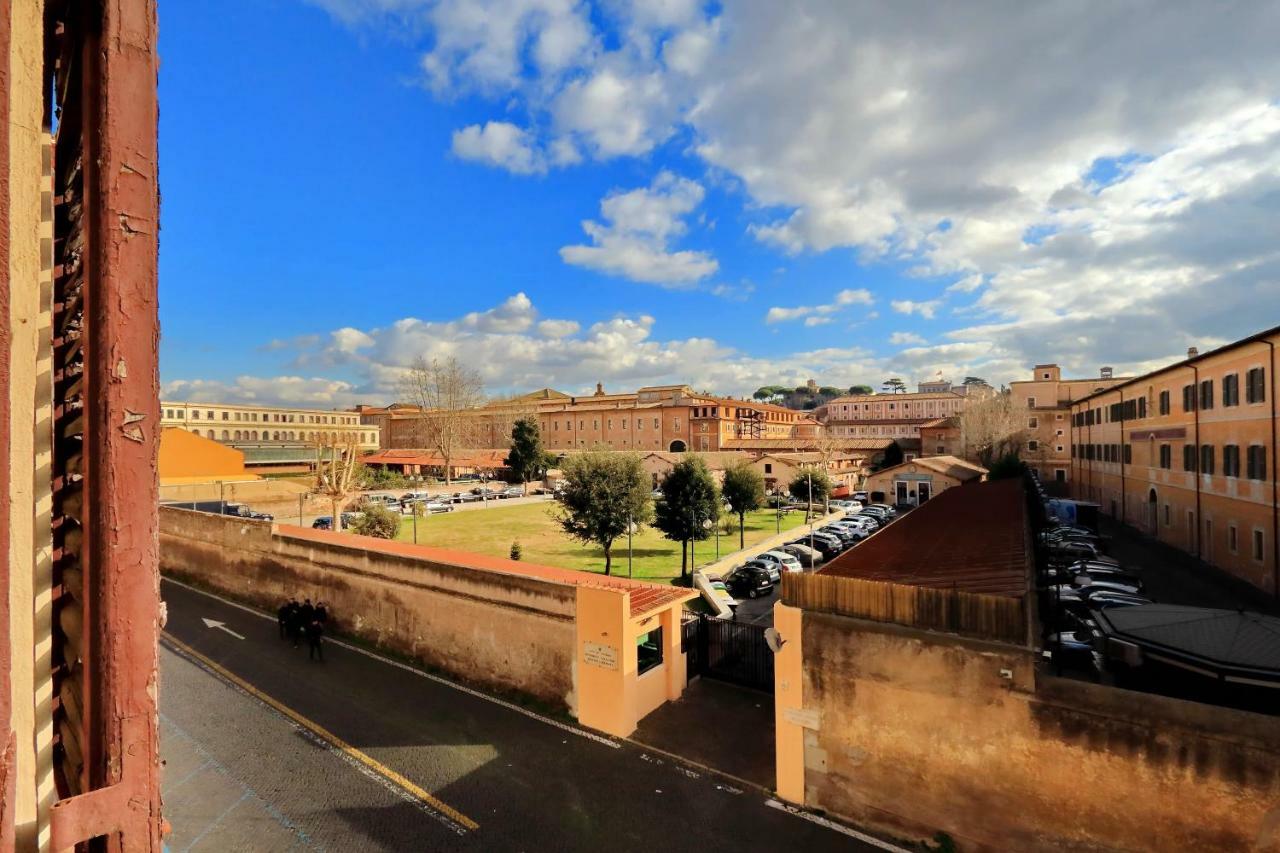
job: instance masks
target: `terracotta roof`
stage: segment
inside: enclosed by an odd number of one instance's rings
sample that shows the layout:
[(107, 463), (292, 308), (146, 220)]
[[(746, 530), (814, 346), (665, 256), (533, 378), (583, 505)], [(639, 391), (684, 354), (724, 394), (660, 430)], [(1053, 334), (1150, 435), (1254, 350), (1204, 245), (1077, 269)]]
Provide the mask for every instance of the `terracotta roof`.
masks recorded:
[(830, 419), (826, 421), (826, 425), (892, 425), (917, 426), (925, 424), (937, 419), (936, 417), (913, 416), (911, 417), (885, 418), (858, 418)]
[(915, 392), (899, 393), (883, 393), (867, 395), (842, 396), (830, 400), (827, 405), (838, 403), (865, 402), (877, 402), (925, 399), (949, 399), (955, 397), (963, 397), (964, 394), (953, 390), (948, 391)]
[(877, 471), (874, 476), (880, 476), (908, 466), (917, 466), (957, 479), (963, 483), (978, 479), (987, 473), (987, 469), (957, 457), (948, 455), (939, 455), (919, 458)]
[[(421, 465), (443, 465), (443, 458), (436, 451), (417, 449), (386, 449), (361, 457), (361, 461), (366, 464)], [(467, 467), (476, 465), (502, 467), (510, 451), (499, 449), (483, 449), (461, 451), (451, 460), (450, 464), (459, 467)]]
[(823, 574), (1018, 598), (1028, 592), (1031, 573), (1025, 498), (1021, 479), (1008, 479), (947, 489), (819, 570)]
[[(813, 450), (816, 439), (808, 437), (774, 439), (729, 439), (722, 442), (722, 448), (727, 450), (796, 451)], [(830, 440), (838, 450), (849, 451), (881, 451), (894, 443), (894, 439), (886, 437), (882, 438), (844, 438), (832, 436)]]
[(276, 524), (278, 535), (325, 544), (359, 548), (399, 556), (433, 561), (467, 568), (533, 578), (570, 585), (617, 589), (630, 594), (630, 617), (635, 618), (670, 605), (700, 597), (694, 589), (652, 583), (630, 579), (500, 558), (460, 551), (364, 537), (354, 542), (351, 534), (307, 528), (290, 525)]
[(929, 421), (920, 425), (920, 429), (929, 428), (959, 428), (959, 419), (954, 416), (950, 416)]

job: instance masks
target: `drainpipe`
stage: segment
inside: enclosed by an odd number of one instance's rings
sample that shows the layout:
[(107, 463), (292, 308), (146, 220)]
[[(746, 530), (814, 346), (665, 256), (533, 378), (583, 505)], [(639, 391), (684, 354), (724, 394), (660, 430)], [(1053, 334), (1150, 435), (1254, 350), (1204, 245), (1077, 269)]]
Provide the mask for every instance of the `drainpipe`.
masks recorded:
[(1123, 526), (1126, 521), (1127, 496), (1125, 486), (1125, 451), (1126, 447), (1125, 436), (1124, 393), (1120, 390), (1120, 457), (1120, 502), (1121, 514), (1120, 521)]
[(1195, 554), (1199, 560), (1202, 552), (1201, 515), (1201, 467), (1200, 420), (1199, 415), (1200, 409), (1198, 367), (1193, 364), (1189, 365), (1193, 371), (1193, 391), (1190, 399), (1193, 404), (1195, 448), (1193, 458), (1193, 474), (1195, 486)]
[(1280, 492), (1278, 492), (1277, 471), (1277, 409), (1275, 372), (1276, 368), (1275, 342), (1266, 341), (1270, 349), (1270, 359), (1271, 437), (1271, 456), (1273, 503), (1273, 597), (1280, 601)]

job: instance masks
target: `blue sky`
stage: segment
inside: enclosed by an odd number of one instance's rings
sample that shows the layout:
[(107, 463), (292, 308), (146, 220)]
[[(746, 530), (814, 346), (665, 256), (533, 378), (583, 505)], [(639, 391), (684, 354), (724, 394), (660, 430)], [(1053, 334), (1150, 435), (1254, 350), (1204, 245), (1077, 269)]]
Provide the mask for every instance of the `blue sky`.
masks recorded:
[[(1267, 193), (1280, 145), (1275, 62), (1249, 33), (1266, 22), (1171, 19), (1163, 29), (1169, 47), (1129, 43), (1142, 20), (1124, 17), (1064, 27), (1033, 16), (1017, 24), (1030, 44), (1088, 44), (1114, 97), (1152, 102), (1125, 114), (1074, 94), (1096, 73), (1087, 66), (1047, 67), (1031, 48), (1002, 58), (1039, 76), (1043, 91), (1020, 91), (989, 66), (994, 45), (981, 20), (894, 23), (895, 5), (855, 14), (842, 4), (814, 3), (798, 16), (769, 4), (586, 5), (566, 0), (234, 0), (205, 4), (161, 2), (161, 367), (166, 396), (343, 405), (394, 399), (397, 372), (416, 357), (454, 355), (480, 368), (494, 393), (551, 385), (570, 391), (681, 380), (729, 394), (810, 377), (835, 385), (971, 373), (1006, 382), (1037, 361), (1056, 360), (1084, 372), (1104, 362), (1139, 370), (1186, 347), (1223, 341), (1275, 323), (1275, 235), (1188, 247), (1177, 229), (1203, 234), (1204, 222), (1266, 223), (1277, 196)], [(861, 61), (900, 38), (922, 49), (949, 36), (955, 68)], [(1196, 50), (1196, 82), (1180, 88), (1173, 54), (1159, 91), (1148, 91), (1154, 52), (1176, 48), (1182, 38)], [(1262, 294), (1269, 321), (1233, 310)], [(1119, 337), (1108, 331), (1131, 321), (1143, 332)]]

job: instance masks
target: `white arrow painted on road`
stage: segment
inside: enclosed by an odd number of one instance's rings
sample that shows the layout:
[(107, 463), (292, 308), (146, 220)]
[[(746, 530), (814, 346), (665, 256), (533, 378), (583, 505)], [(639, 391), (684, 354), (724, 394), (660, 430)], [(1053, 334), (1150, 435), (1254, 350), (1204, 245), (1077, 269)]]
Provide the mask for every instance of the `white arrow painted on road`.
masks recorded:
[(225, 623), (202, 617), (202, 620), (208, 628), (217, 628), (241, 640), (247, 639), (244, 636), (237, 633), (226, 627)]

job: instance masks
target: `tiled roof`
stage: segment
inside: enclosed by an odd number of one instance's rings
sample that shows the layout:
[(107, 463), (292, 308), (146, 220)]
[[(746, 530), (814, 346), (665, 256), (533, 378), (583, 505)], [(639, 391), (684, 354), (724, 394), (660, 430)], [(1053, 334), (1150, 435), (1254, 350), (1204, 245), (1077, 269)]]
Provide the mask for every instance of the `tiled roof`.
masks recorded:
[(935, 419), (919, 425), (921, 429), (928, 428), (959, 428), (959, 419), (954, 416)]
[(1030, 580), (1030, 559), (1025, 499), (1021, 479), (1008, 479), (947, 489), (819, 570), (823, 574), (1019, 598), (1028, 591)]
[[(386, 449), (360, 458), (364, 464), (423, 465), (430, 466), (443, 464), (443, 459), (438, 452), (427, 450), (401, 449)], [(465, 467), (477, 465), (502, 467), (510, 451), (499, 449), (489, 450), (469, 450), (460, 452), (449, 461), (452, 466)]]
[(676, 603), (700, 597), (697, 591), (689, 588), (657, 584), (630, 579), (500, 558), (460, 551), (364, 537), (354, 542), (351, 534), (278, 524), (276, 528), (279, 535), (324, 544), (360, 548), (403, 557), (415, 558), (467, 568), (533, 578), (576, 586), (586, 586), (615, 589), (630, 593), (630, 617), (635, 618)]
[[(814, 449), (816, 440), (812, 438), (798, 437), (796, 438), (764, 439), (729, 439), (722, 442), (722, 448), (728, 450), (793, 451), (805, 451)], [(832, 442), (838, 451), (882, 451), (895, 442), (892, 438), (845, 438), (833, 436), (822, 440)]]

